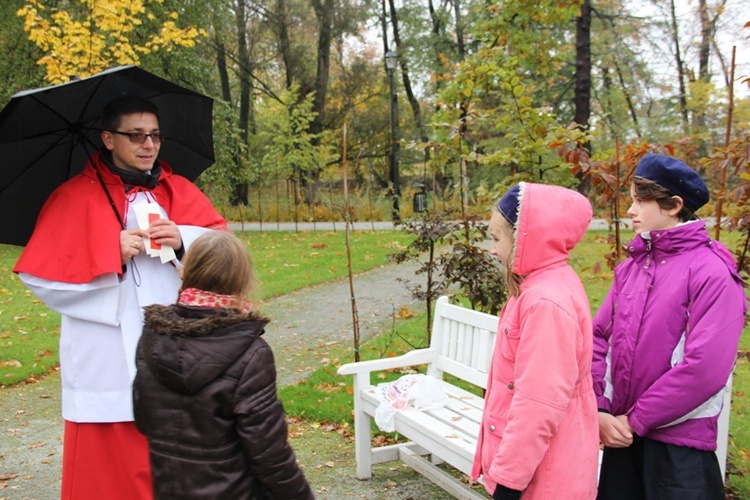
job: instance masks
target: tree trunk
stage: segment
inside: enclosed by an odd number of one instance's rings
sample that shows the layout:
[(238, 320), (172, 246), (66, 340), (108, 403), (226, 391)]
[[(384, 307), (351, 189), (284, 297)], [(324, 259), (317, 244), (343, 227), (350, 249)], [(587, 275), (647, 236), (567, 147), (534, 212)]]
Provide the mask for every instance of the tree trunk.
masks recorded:
[(428, 9), (431, 21), (432, 28), (431, 32), (434, 39), (434, 43), (433, 47), (435, 54), (435, 61), (438, 67), (442, 66), (442, 61), (440, 59), (441, 52), (439, 46), (438, 46), (441, 34), (442, 20), (440, 19), (434, 6), (433, 0), (428, 0)]
[(293, 75), (295, 70), (294, 67), (288, 28), (287, 21), (287, 11), (286, 0), (276, 0), (276, 20), (278, 32), (279, 45), (281, 58), (285, 68), (286, 88), (290, 89), (294, 80)]
[(639, 126), (638, 119), (634, 105), (630, 93), (627, 88), (622, 71), (618, 63), (616, 61), (615, 65), (618, 78), (624, 97), (626, 101), (631, 118), (633, 121), (636, 133), (639, 138), (642, 137)]
[(712, 45), (715, 55), (718, 59), (722, 69), (722, 73), (724, 77), (724, 83), (727, 88), (730, 84), (730, 69), (727, 64), (716, 42), (715, 37), (712, 41)]
[(683, 125), (683, 132), (686, 136), (689, 132), (689, 118), (687, 106), (687, 94), (685, 82), (686, 76), (685, 66), (682, 58), (680, 46), (675, 5), (674, 0), (670, 0), (671, 25), (673, 41), (675, 49), (675, 59), (678, 72), (679, 94), (680, 111)]
[[(699, 16), (701, 27), (701, 37), (698, 54), (699, 53), (698, 61), (699, 63), (698, 77), (699, 81), (707, 83), (710, 81), (709, 68), (710, 43), (712, 36), (712, 30), (710, 21), (708, 17), (707, 4), (706, 0), (699, 0), (698, 4)], [(702, 132), (705, 128), (706, 118), (705, 109), (699, 109), (694, 115), (694, 132)], [(705, 144), (701, 144), (700, 150), (704, 150), (705, 154)]]
[(231, 103), (231, 92), (226, 60), (226, 54), (225, 45), (216, 36), (215, 41), (217, 49), (217, 65), (220, 78), (222, 93), (222, 97), (224, 101)]
[[(418, 132), (422, 141), (427, 142), (428, 138), (425, 132), (421, 115), (421, 110), (419, 102), (415, 96), (410, 81), (408, 66), (406, 59), (399, 56), (399, 65), (401, 69), (403, 85), (410, 105)], [(388, 0), (390, 9), (392, 30), (393, 30), (394, 43), (397, 50), (401, 47), (401, 40), (399, 30), (398, 14), (396, 9), (394, 0)]]
[[(591, 85), (591, 0), (584, 0), (581, 6), (581, 12), (577, 19), (576, 40), (576, 80), (574, 100), (575, 110), (574, 120), (579, 128), (585, 131), (589, 130)], [(579, 180), (578, 191), (587, 196), (590, 189), (590, 178), (581, 171), (575, 175)], [(583, 145), (583, 149), (590, 155), (591, 151), (591, 144), (587, 140)]]
[(705, 0), (699, 0), (699, 15), (701, 26), (701, 39), (699, 49), (699, 79), (706, 82), (710, 79), (709, 70), (709, 64), (710, 46), (712, 37), (713, 27), (709, 19), (707, 1)]
[[(444, 63), (443, 59), (444, 55), (443, 39), (444, 23), (440, 17), (434, 6), (433, 0), (428, 0), (428, 9), (431, 21), (432, 29), (431, 28), (433, 43), (432, 41), (432, 46), (434, 70), (435, 74), (439, 74), (444, 67)], [(442, 79), (438, 78), (435, 82), (436, 95), (440, 93), (440, 89), (444, 86)]]
[[(334, 32), (333, 22), (334, 14), (334, 0), (311, 0), (318, 22), (317, 63), (313, 105), (314, 117), (309, 126), (309, 132), (316, 136), (313, 140), (313, 145), (319, 145), (318, 135), (322, 132), (325, 119), (326, 104), (330, 63), (330, 53)], [(306, 202), (310, 205), (315, 204), (317, 183), (319, 178), (319, 172), (317, 168), (313, 168), (307, 175), (302, 177), (307, 184)]]
[(458, 52), (459, 61), (463, 61), (465, 58), (465, 51), (464, 34), (460, 0), (453, 0), (455, 20), (455, 30)]
[[(722, 0), (721, 5), (717, 7), (717, 14), (711, 19), (707, 0), (699, 0), (698, 11), (701, 27), (701, 39), (699, 47), (699, 68), (698, 75), (699, 81), (706, 83), (710, 83), (711, 77), (709, 63), (709, 59), (714, 38), (719, 14), (718, 13), (723, 11), (726, 0)], [(697, 129), (696, 132), (703, 132), (706, 128), (706, 110), (701, 108), (694, 117), (694, 124)], [(702, 157), (708, 155), (708, 146), (702, 141), (699, 153)]]
[[(246, 5), (245, 0), (237, 0), (235, 12), (238, 44), (238, 54), (240, 85), (240, 97), (239, 126), (242, 134), (241, 141), (247, 144), (249, 133), (250, 111), (251, 79), (251, 72), (249, 52), (247, 42), (247, 28)], [(235, 184), (233, 192), (234, 193), (233, 204), (248, 204), (248, 183), (245, 181), (240, 181)], [(241, 162), (237, 158), (237, 168), (241, 169)], [(238, 175), (240, 179), (243, 177)]]

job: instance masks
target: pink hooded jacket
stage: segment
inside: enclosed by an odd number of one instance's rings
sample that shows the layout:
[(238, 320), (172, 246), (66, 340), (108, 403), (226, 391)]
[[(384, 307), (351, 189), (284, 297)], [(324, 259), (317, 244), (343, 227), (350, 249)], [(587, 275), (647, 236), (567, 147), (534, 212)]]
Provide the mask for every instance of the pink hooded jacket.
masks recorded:
[(472, 476), (475, 482), (481, 474), (487, 491), (492, 493), (498, 483), (515, 490), (523, 490), (523, 499), (592, 499), (596, 496), (599, 441), (597, 407), (591, 379), (592, 331), (590, 305), (580, 280), (567, 262), (570, 250), (582, 239), (592, 216), (592, 209), (587, 199), (574, 191), (556, 186), (521, 183), (513, 271), (524, 277), (519, 296), (510, 298), (502, 310), (489, 378), (483, 417)]

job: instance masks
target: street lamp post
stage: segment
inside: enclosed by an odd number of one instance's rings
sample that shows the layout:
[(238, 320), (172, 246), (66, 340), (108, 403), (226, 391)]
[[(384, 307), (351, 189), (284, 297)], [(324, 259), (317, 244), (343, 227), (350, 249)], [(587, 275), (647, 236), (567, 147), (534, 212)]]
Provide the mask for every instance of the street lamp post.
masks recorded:
[(400, 221), (399, 204), (400, 191), (399, 182), (399, 166), (398, 161), (399, 145), (398, 122), (398, 102), (395, 90), (394, 73), (398, 64), (398, 57), (396, 53), (392, 51), (388, 51), (385, 55), (385, 63), (388, 74), (390, 87), (391, 129), (390, 168), (390, 178), (392, 185), (392, 209), (394, 222)]

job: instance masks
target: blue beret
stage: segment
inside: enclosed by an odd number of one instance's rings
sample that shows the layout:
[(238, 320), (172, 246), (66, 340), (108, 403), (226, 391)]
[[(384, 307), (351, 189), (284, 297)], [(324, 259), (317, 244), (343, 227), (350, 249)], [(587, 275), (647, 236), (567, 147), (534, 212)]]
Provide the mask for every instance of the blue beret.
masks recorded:
[(709, 190), (699, 174), (686, 164), (675, 158), (657, 154), (647, 154), (642, 157), (635, 171), (635, 177), (641, 178), (652, 181), (683, 199), (684, 204), (691, 210), (695, 212), (709, 201)]
[(513, 225), (517, 223), (519, 199), (520, 185), (515, 185), (498, 201), (497, 206), (500, 213)]

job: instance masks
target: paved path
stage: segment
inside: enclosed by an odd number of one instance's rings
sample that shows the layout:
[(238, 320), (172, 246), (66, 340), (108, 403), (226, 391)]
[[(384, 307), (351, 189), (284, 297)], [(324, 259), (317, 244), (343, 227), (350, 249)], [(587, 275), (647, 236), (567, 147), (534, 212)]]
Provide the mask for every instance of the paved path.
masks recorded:
[[(59, 373), (54, 373), (36, 384), (18, 386), (2, 390), (0, 398), (0, 499), (59, 499), (59, 483), (62, 453), (63, 424), (59, 414), (60, 400)], [(280, 385), (296, 383), (318, 366), (333, 346), (346, 345), (351, 342), (352, 320), (348, 278), (334, 283), (308, 288), (265, 302), (261, 309), (271, 319), (266, 336), (275, 353)], [(396, 463), (378, 465), (373, 481), (358, 481), (355, 476), (353, 443), (334, 432), (304, 422), (293, 429), (292, 444), (319, 499), (354, 498), (451, 498), (411, 470)], [(415, 309), (419, 307), (397, 277), (414, 278), (414, 265), (391, 266), (382, 267), (355, 277), (355, 288), (362, 339), (390, 330), (392, 313), (403, 306)]]
[[(278, 367), (278, 385), (292, 384), (301, 380), (319, 366), (319, 361), (327, 357), (332, 346), (353, 346), (352, 336), (353, 326), (350, 289), (348, 278), (335, 283), (305, 289), (267, 301), (262, 308), (262, 312), (271, 318), (265, 337), (274, 350)], [(354, 277), (354, 286), (361, 340), (390, 330), (393, 314), (403, 307), (415, 309), (421, 307), (397, 278), (416, 279), (414, 273), (416, 266), (409, 264), (385, 266)]]
[[(279, 223), (271, 222), (260, 223), (256, 222), (234, 222), (229, 225), (233, 230), (242, 231), (310, 231), (314, 230), (337, 231), (345, 231), (345, 226), (344, 222), (301, 222), (297, 223), (291, 222), (283, 222)], [(356, 222), (352, 223), (352, 228), (357, 231), (378, 230), (393, 230), (395, 225), (391, 222), (378, 221), (376, 222)], [(605, 219), (593, 219), (589, 225), (589, 229), (598, 230), (604, 230), (608, 229), (609, 222)], [(709, 217), (704, 219), (709, 227), (713, 226), (715, 218)], [(631, 219), (621, 219), (621, 222), (627, 227), (631, 227)]]

